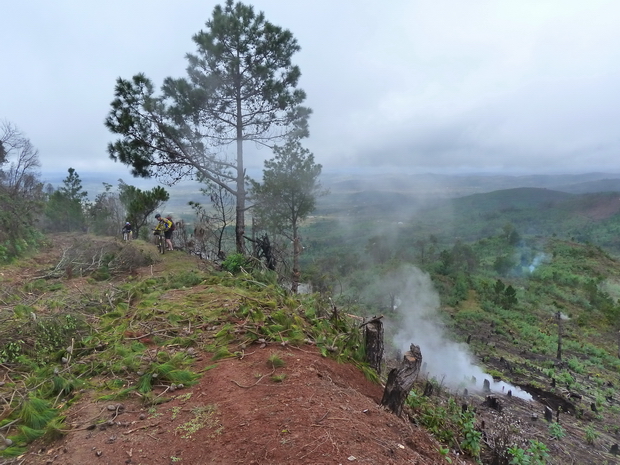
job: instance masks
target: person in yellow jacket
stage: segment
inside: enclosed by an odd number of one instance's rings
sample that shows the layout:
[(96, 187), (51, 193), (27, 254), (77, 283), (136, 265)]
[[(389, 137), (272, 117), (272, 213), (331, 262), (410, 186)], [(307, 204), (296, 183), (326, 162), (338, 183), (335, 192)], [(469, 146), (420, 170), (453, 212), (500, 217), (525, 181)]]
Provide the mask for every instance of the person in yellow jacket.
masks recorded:
[(170, 251), (174, 250), (173, 245), (171, 240), (173, 229), (173, 222), (170, 220), (161, 216), (160, 214), (156, 214), (155, 217), (159, 223), (154, 230), (159, 231), (163, 231), (167, 246)]

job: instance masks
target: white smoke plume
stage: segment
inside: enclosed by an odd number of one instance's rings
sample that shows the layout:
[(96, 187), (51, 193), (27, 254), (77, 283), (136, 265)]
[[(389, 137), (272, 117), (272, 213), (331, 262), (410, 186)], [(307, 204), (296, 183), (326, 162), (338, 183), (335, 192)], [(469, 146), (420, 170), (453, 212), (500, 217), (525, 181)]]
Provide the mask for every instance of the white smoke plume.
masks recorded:
[(543, 253), (538, 253), (534, 258), (528, 268), (529, 272), (533, 273), (540, 264), (547, 260), (547, 254)]
[(425, 370), (424, 374), (429, 378), (433, 378), (454, 390), (482, 390), (484, 379), (489, 381), (491, 391), (499, 394), (511, 392), (515, 396), (530, 400), (531, 396), (527, 392), (503, 382), (496, 382), (477, 365), (466, 344), (456, 342), (449, 339), (437, 316), (440, 300), (429, 275), (415, 267), (409, 265), (400, 269), (398, 274), (402, 279), (395, 310), (398, 315), (398, 329), (393, 339), (397, 349), (403, 353), (408, 350), (411, 344), (419, 345), (421, 351)]

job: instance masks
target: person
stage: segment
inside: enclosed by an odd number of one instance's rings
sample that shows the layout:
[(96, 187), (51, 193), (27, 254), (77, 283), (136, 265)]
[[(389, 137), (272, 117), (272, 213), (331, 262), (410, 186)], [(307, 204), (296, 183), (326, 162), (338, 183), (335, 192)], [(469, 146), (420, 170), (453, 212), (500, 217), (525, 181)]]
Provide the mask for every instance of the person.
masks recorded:
[(173, 224), (172, 220), (162, 217), (159, 213), (154, 216), (158, 220), (158, 224), (155, 230), (158, 231), (163, 231), (168, 250), (173, 251), (173, 245), (171, 240), (173, 229), (172, 230)]
[(132, 226), (130, 222), (126, 222), (123, 228), (122, 229), (123, 239), (126, 240), (130, 240), (132, 237)]

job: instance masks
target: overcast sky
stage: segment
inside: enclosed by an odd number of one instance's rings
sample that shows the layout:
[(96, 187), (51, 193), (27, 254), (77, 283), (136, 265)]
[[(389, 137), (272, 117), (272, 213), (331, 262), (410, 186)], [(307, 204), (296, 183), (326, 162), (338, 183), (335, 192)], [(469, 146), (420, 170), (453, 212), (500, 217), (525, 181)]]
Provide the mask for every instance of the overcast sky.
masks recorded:
[[(355, 166), (392, 171), (451, 173), (510, 171), (516, 173), (568, 173), (598, 171), (620, 172), (620, 0), (257, 0), (245, 2), (264, 12), (268, 20), (292, 32), (302, 49), (293, 60), (302, 70), (300, 85), (308, 94), (306, 104), (314, 110), (310, 123), (311, 136), (305, 144), (327, 171)], [(0, 119), (15, 124), (38, 147), (44, 173), (75, 167), (78, 173), (95, 170), (128, 173), (129, 169), (108, 159), (106, 145), (116, 138), (104, 126), (117, 77), (129, 78), (141, 71), (159, 87), (166, 76), (185, 76), (185, 54), (196, 52), (191, 36), (205, 27), (217, 2), (208, 0), (108, 0), (101, 2), (78, 0), (22, 0), (3, 3), (0, 31)], [(262, 149), (248, 161), (258, 167), (272, 154)]]

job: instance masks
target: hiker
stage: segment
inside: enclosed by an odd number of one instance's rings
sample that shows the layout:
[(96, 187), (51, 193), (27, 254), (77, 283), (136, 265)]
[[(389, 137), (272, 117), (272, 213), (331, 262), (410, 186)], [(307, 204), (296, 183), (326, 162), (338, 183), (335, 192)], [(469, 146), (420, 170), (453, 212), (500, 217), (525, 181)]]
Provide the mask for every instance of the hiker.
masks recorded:
[(127, 241), (128, 240), (132, 239), (132, 226), (130, 222), (126, 222), (122, 229), (123, 240)]
[(164, 232), (164, 235), (167, 246), (170, 251), (174, 250), (173, 245), (171, 239), (174, 228), (174, 223), (170, 219), (162, 217), (160, 214), (156, 214), (155, 217), (159, 223), (155, 230), (160, 230)]

